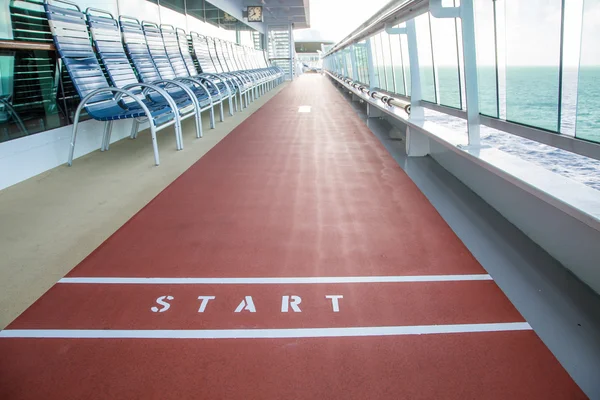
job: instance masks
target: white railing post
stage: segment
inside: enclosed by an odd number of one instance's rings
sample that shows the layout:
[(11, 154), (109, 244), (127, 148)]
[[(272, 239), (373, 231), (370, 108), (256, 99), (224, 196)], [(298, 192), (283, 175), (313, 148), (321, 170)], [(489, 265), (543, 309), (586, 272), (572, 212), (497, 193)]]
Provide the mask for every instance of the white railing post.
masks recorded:
[[(417, 46), (417, 38), (414, 18), (406, 22), (406, 30), (408, 46), (409, 59), (411, 79), (411, 112), (409, 117), (410, 121), (423, 120), (424, 116), (424, 110), (421, 104), (422, 96), (420, 76), (419, 61)], [(406, 135), (406, 152), (409, 157), (419, 157), (428, 155), (430, 151), (429, 144), (429, 139), (423, 134), (407, 126)]]
[(411, 110), (410, 119), (424, 119), (424, 110), (420, 103), (422, 98), (419, 63), (415, 23), (414, 18), (406, 22), (407, 37), (410, 69), (411, 81), (411, 92), (410, 96), (411, 100)]
[(461, 5), (457, 7), (443, 7), (440, 0), (430, 0), (429, 4), (431, 15), (436, 18), (460, 18), (462, 29), (463, 53), (466, 107), (469, 147), (480, 147), (480, 120), (478, 98), (477, 68), (476, 51), (473, 0), (461, 0)]

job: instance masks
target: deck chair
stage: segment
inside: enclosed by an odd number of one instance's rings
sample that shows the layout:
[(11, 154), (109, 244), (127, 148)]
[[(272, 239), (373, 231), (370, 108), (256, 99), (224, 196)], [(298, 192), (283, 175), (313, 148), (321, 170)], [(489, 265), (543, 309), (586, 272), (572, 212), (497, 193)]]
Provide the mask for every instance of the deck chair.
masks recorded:
[(254, 83), (250, 77), (243, 73), (232, 70), (228, 65), (220, 44), (221, 40), (216, 38), (208, 37), (207, 35), (206, 39), (209, 46), (209, 50), (213, 56), (215, 58), (219, 60), (223, 72), (237, 77), (244, 83), (245, 89), (245, 96), (248, 104), (249, 103), (251, 90), (253, 89)]
[[(225, 72), (215, 52), (210, 49), (208, 37), (194, 32), (190, 32), (190, 37), (192, 54), (203, 73), (216, 75), (228, 79), (231, 84), (235, 85), (239, 98), (241, 108), (246, 107), (248, 101), (244, 102), (247, 97), (247, 93), (250, 88), (248, 84), (248, 81), (234, 74), (230, 74)], [(237, 112), (237, 104), (235, 104), (236, 110)]]
[(190, 85), (174, 78), (174, 73), (169, 65), (161, 73), (154, 61), (151, 53), (140, 21), (133, 17), (121, 15), (119, 18), (119, 26), (121, 30), (126, 52), (138, 75), (142, 82), (160, 86), (165, 88), (168, 93), (175, 98), (189, 98), (194, 104), (196, 109), (197, 127), (197, 138), (202, 137), (202, 126), (200, 116), (202, 112), (208, 110), (213, 127), (214, 125), (214, 110), (211, 96), (207, 88), (199, 88), (193, 91)]
[(197, 79), (205, 79), (212, 82), (219, 87), (221, 91), (227, 91), (229, 94), (229, 114), (233, 116), (233, 108), (237, 109), (237, 101), (236, 94), (238, 90), (238, 87), (231, 77), (229, 77), (222, 75), (220, 76), (214, 73), (204, 72), (199, 73), (193, 58), (192, 55), (193, 51), (190, 37), (182, 28), (176, 28), (175, 30), (180, 52), (182, 56), (190, 76)]
[(141, 21), (142, 28), (152, 60), (156, 66), (162, 79), (166, 79), (170, 81), (178, 81), (187, 85), (197, 96), (202, 97), (208, 96), (210, 103), (210, 127), (215, 129), (214, 107), (217, 103), (221, 105), (221, 115), (222, 113), (222, 102), (225, 97), (217, 90), (209, 90), (207, 86), (197, 80), (192, 79), (187, 76), (187, 72), (179, 55), (179, 59), (174, 59), (172, 64), (166, 49), (159, 26), (155, 23), (147, 21)]
[[(223, 82), (219, 82), (205, 77), (199, 77), (192, 60), (190, 60), (193, 68), (190, 69), (180, 49), (179, 39), (175, 27), (167, 24), (161, 24), (160, 30), (167, 55), (175, 73), (178, 78), (187, 78), (196, 83), (205, 85), (210, 91), (214, 101), (219, 104), (220, 120), (222, 123), (224, 120), (223, 101), (228, 98), (230, 101), (230, 114), (233, 114), (231, 107), (232, 106), (231, 97), (232, 93), (228, 85)], [(185, 30), (183, 34), (185, 37)]]
[(227, 42), (222, 40), (218, 38), (214, 38), (215, 50), (220, 60), (222, 60), (222, 64), (226, 72), (245, 78), (250, 88), (250, 98), (253, 102), (256, 98), (255, 93), (255, 89), (258, 84), (257, 78), (254, 74), (244, 71), (240, 71), (238, 67), (235, 64), (227, 47)]
[[(154, 85), (147, 83), (140, 83), (131, 65), (123, 47), (120, 28), (117, 21), (112, 14), (106, 11), (90, 7), (86, 11), (87, 20), (93, 44), (112, 86), (122, 88), (133, 93), (148, 106), (152, 106), (165, 103), (165, 99), (160, 93), (165, 92), (164, 88), (159, 85)], [(169, 95), (174, 101), (182, 121), (191, 117), (196, 117), (197, 136), (201, 137), (201, 120), (197, 115), (195, 106), (192, 99), (184, 93), (180, 96)], [(111, 129), (110, 127), (102, 146), (104, 150), (108, 150)], [(133, 123), (131, 137), (136, 138), (138, 131), (138, 123)], [(180, 135), (179, 140), (179, 148), (183, 150), (183, 141)]]
[[(145, 120), (149, 122), (155, 161), (156, 166), (160, 164), (155, 132), (175, 124), (177, 145), (179, 149), (180, 122), (175, 103), (165, 92), (165, 103), (157, 104), (148, 104), (139, 99), (137, 95), (125, 89), (110, 86), (106, 79), (92, 47), (86, 22), (86, 16), (76, 4), (66, 0), (44, 0), (44, 7), (56, 49), (66, 69), (81, 100), (76, 110), (75, 115), (68, 159), (68, 166), (72, 164), (80, 116), (84, 108), (90, 117), (96, 120), (105, 122), (104, 137), (110, 129), (112, 121), (124, 119)], [(129, 101), (123, 101), (123, 97), (129, 97)]]

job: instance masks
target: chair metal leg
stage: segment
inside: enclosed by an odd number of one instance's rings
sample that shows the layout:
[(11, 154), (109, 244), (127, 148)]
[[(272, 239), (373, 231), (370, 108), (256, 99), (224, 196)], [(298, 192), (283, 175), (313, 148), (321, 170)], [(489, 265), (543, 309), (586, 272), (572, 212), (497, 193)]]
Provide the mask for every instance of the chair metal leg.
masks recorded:
[(153, 121), (149, 120), (150, 126), (150, 128), (152, 140), (153, 149), (154, 153), (155, 164), (156, 166), (160, 165), (159, 155), (158, 150), (156, 134), (156, 128), (154, 125)]
[(139, 127), (139, 122), (138, 120), (134, 118), (130, 134), (130, 138), (134, 140), (137, 136), (138, 131)]
[(195, 114), (196, 132), (196, 137), (198, 138), (202, 138), (203, 136), (203, 131), (201, 114), (202, 113), (198, 112)]
[(101, 146), (101, 151), (105, 151), (109, 149), (110, 144), (110, 140), (113, 126), (113, 121), (106, 121), (105, 126), (103, 138), (103, 142)]
[(215, 129), (215, 122), (214, 109), (214, 105), (211, 105), (210, 112), (210, 125), (211, 129)]

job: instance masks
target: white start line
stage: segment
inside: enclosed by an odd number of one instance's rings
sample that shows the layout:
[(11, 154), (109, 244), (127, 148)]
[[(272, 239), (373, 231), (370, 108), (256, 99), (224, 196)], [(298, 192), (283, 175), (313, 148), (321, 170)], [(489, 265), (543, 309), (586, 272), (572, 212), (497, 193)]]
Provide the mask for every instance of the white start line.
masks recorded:
[(527, 322), (514, 322), (512, 323), (458, 324), (448, 325), (392, 326), (378, 327), (311, 328), (285, 329), (236, 329), (214, 330), (103, 330), (71, 329), (63, 330), (59, 329), (43, 330), (28, 329), (24, 330), (8, 330), (0, 331), (0, 338), (67, 338), (108, 339), (256, 339), (299, 338), (355, 337), (384, 336), (426, 335), (439, 334), (473, 333), (492, 332), (527, 331), (533, 329)]
[(475, 281), (482, 281), (493, 280), (489, 274), (471, 274), (469, 275), (428, 275), (406, 276), (366, 276), (324, 277), (257, 277), (235, 278), (198, 278), (186, 277), (178, 278), (156, 277), (147, 278), (139, 277), (69, 277), (60, 279), (58, 283), (79, 284), (149, 284), (156, 285), (165, 284), (169, 285), (182, 284), (192, 284), (196, 285), (205, 284), (324, 284), (369, 283), (397, 283), (430, 282)]

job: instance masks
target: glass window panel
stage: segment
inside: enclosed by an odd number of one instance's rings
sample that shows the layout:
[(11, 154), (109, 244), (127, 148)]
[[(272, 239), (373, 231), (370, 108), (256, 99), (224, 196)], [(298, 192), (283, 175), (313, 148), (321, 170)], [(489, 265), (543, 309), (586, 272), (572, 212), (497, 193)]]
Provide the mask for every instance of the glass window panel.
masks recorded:
[(205, 21), (205, 7), (204, 0), (186, 0), (186, 10), (188, 15), (193, 17), (201, 21)]
[(348, 77), (354, 79), (354, 75), (355, 71), (354, 72), (352, 62), (351, 49), (349, 48), (348, 47), (345, 51), (346, 63), (347, 67)]
[(394, 77), (394, 88), (393, 92), (404, 95), (406, 94), (404, 79), (404, 72), (400, 39), (401, 35), (390, 35), (390, 44)]
[[(159, 22), (159, 15), (158, 6), (156, 1), (143, 1), (143, 2), (127, 0), (118, 0), (119, 11), (119, 15), (134, 16), (140, 20), (140, 21), (144, 20), (156, 22)], [(96, 3), (94, 7), (105, 9), (104, 5), (100, 6)]]
[(438, 100), (440, 104), (456, 108), (461, 108), (460, 78), (459, 70), (456, 29), (456, 19), (452, 18), (437, 18), (431, 17), (431, 25), (434, 53), (434, 59), (437, 72), (437, 80), (439, 95)]
[(402, 56), (404, 73), (406, 86), (406, 93), (409, 97), (411, 93), (411, 80), (410, 61), (408, 51), (408, 40), (406, 35), (400, 35), (400, 40)]
[(600, 36), (600, 26), (596, 17), (600, 11), (600, 0), (585, 0), (584, 5), (579, 74), (577, 109), (577, 114), (576, 137), (600, 143), (600, 54), (598, 51), (598, 39)]
[(160, 7), (161, 6), (166, 7), (170, 9), (179, 13), (183, 14), (185, 13), (185, 9), (184, 0), (159, 0)]
[[(80, 101), (71, 81), (63, 68), (62, 78), (57, 69), (57, 52), (45, 49), (18, 50), (0, 51), (0, 142), (6, 141), (52, 129), (68, 125)], [(25, 41), (42, 46), (52, 43), (52, 39), (41, 0), (26, 0), (16, 1), (0, 0), (0, 32), (3, 39)], [(110, 0), (105, 3), (105, 9), (114, 13), (117, 9), (115, 0)], [(94, 5), (91, 0), (78, 0), (83, 7)], [(84, 113), (83, 120), (89, 119)]]
[(386, 78), (380, 76), (380, 72), (378, 66), (378, 53), (377, 49), (378, 47), (378, 43), (377, 36), (374, 36), (369, 39), (371, 44), (371, 52), (373, 71), (373, 75), (375, 79), (375, 82), (371, 82), (371, 85), (376, 86), (381, 86), (381, 82)]
[(383, 64), (386, 77), (386, 86), (384, 87), (387, 91), (394, 92), (394, 85), (393, 66), (391, 52), (389, 36), (386, 32), (382, 32), (381, 35), (382, 48), (383, 60)]
[(495, 2), (488, 0), (476, 0), (474, 4), (475, 33), (477, 64), (479, 108), (480, 113), (498, 118), (499, 112), (497, 85), (496, 43), (495, 22)]
[(580, 57), (580, 49), (582, 38), (583, 0), (578, 0), (574, 1), (565, 1), (564, 6), (563, 49), (563, 69), (562, 82), (560, 126), (560, 132), (571, 136), (575, 136), (575, 126), (577, 111), (578, 73), (578, 68)]
[(415, 18), (415, 24), (417, 39), (418, 56), (420, 71), (420, 76), (422, 95), (423, 100), (426, 100), (432, 102), (436, 102), (435, 82), (430, 30), (429, 13), (423, 14)]
[(517, 0), (505, 0), (506, 50), (506, 119), (513, 121), (554, 131), (558, 130), (559, 86), (561, 0), (530, 0), (525, 2)]
[[(160, 24), (169, 24), (186, 30), (186, 32), (189, 30), (187, 24), (187, 19), (184, 13), (183, 4), (181, 4), (181, 11), (177, 11), (180, 9), (175, 10), (175, 5), (174, 8), (169, 8), (164, 5), (164, 0), (160, 0)], [(151, 20), (149, 21), (158, 22), (155, 20)]]
[(376, 61), (377, 59), (376, 67), (378, 71), (379, 81), (379, 88), (385, 89), (387, 85), (387, 78), (385, 74), (385, 69), (384, 64), (382, 44), (381, 38), (381, 34), (375, 35), (376, 51)]

